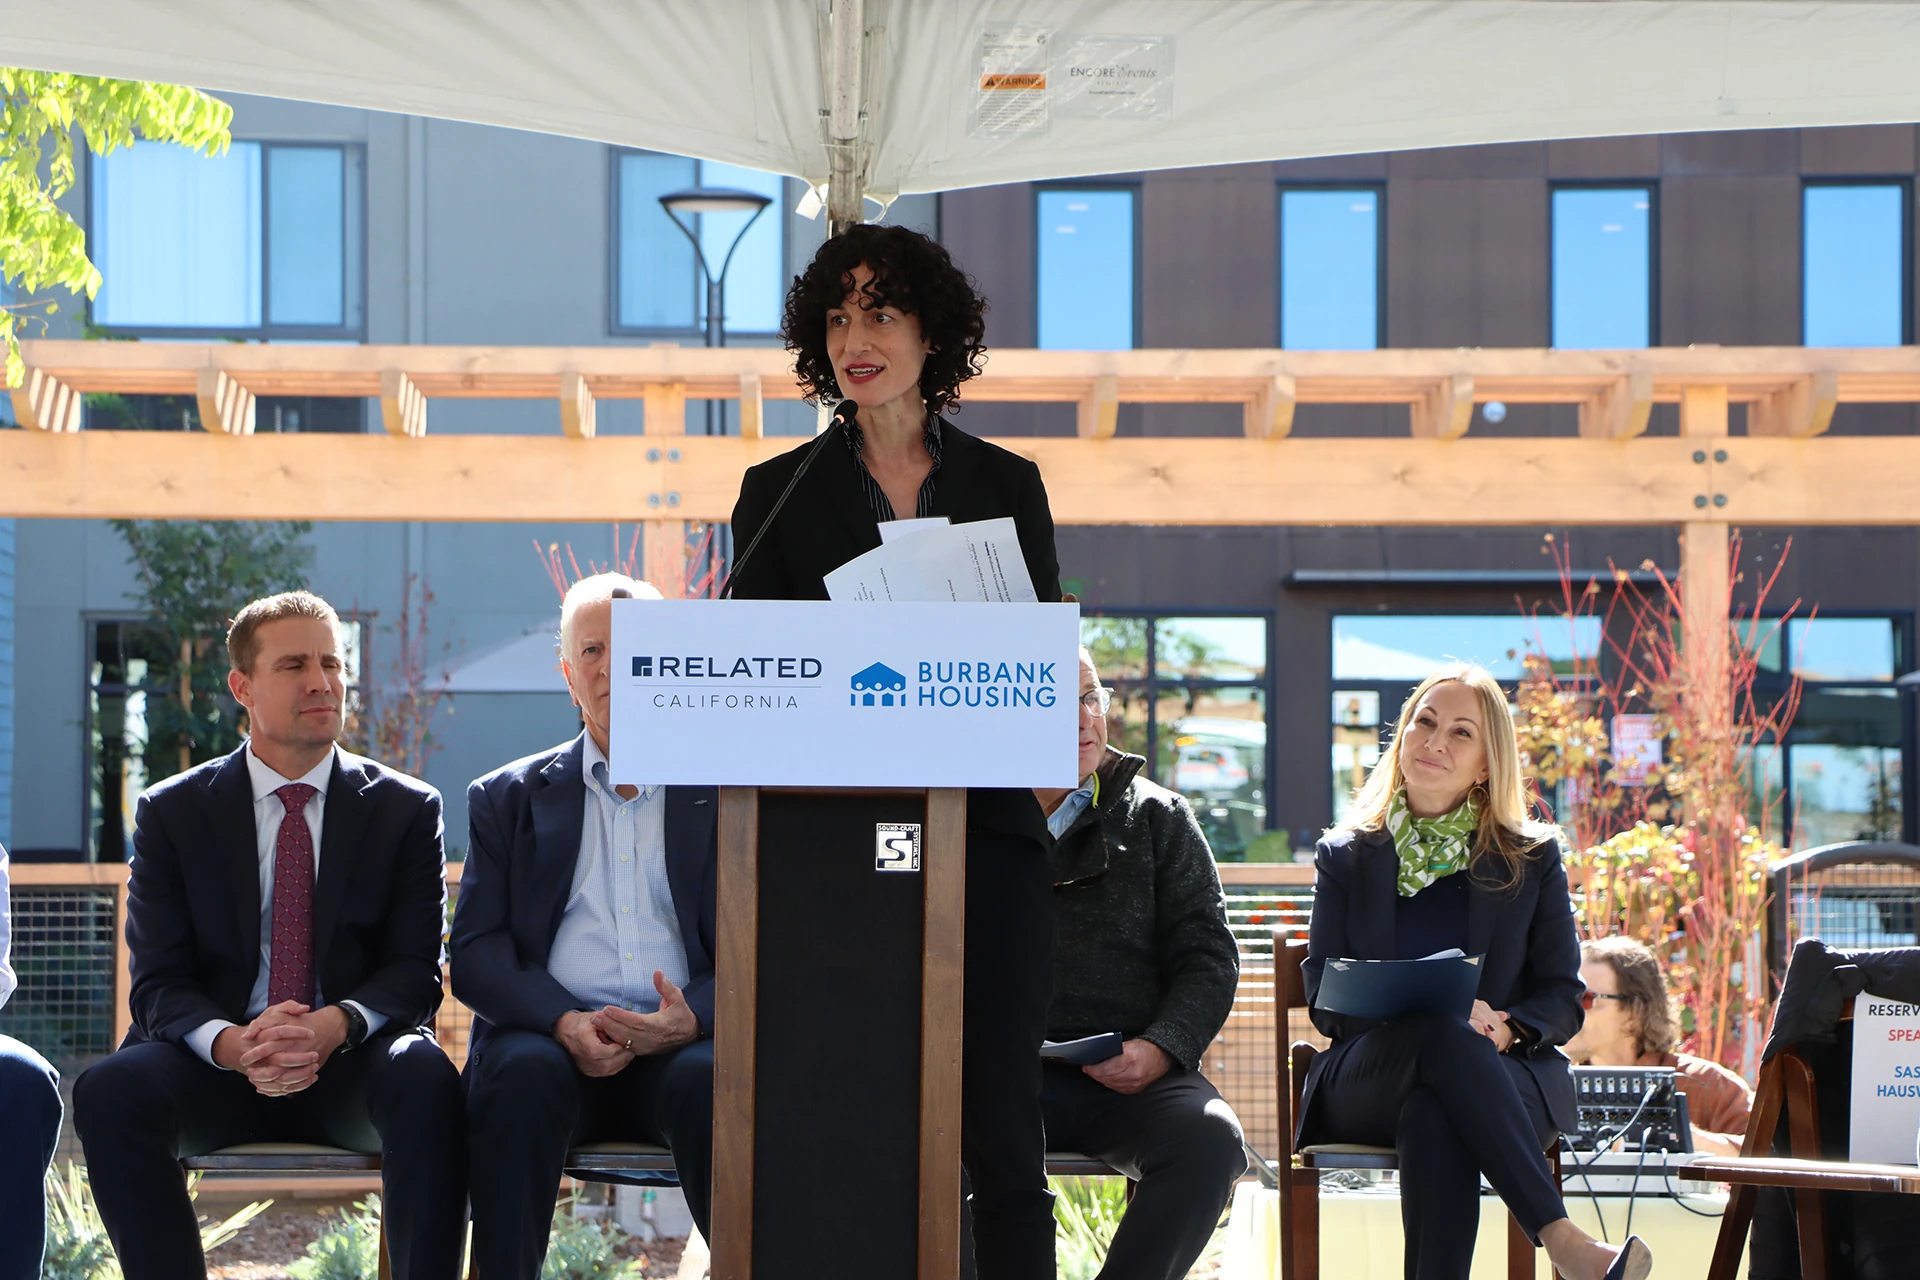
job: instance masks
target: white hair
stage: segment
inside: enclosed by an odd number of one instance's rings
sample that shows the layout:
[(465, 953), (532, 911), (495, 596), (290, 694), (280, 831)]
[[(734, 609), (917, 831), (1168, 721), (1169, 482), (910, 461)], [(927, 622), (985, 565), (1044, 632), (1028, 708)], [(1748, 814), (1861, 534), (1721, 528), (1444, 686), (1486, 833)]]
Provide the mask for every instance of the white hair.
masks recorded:
[(613, 600), (618, 594), (644, 600), (660, 600), (664, 598), (654, 585), (622, 574), (609, 572), (587, 576), (573, 584), (566, 592), (561, 607), (560, 629), (558, 638), (561, 655), (571, 661), (569, 637), (574, 619), (582, 607)]

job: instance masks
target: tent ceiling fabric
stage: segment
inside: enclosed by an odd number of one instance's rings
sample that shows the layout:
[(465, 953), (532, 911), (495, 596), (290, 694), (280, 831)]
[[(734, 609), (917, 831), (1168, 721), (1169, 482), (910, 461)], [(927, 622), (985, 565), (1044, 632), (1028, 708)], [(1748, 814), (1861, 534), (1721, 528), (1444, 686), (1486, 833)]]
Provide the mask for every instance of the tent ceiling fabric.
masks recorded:
[[(865, 189), (881, 195), (1100, 173), (1540, 138), (1920, 121), (1920, 3), (1681, 0), (866, 0)], [(823, 64), (831, 0), (4, 0), (0, 62), (466, 120), (688, 154), (824, 181), (828, 175)], [(984, 32), (1017, 26), (1049, 32), (1050, 109), (1044, 122), (985, 134), (975, 125)], [(1160, 37), (1172, 106), (1100, 117), (1066, 64), (1074, 53), (1096, 61), (1136, 37)]]

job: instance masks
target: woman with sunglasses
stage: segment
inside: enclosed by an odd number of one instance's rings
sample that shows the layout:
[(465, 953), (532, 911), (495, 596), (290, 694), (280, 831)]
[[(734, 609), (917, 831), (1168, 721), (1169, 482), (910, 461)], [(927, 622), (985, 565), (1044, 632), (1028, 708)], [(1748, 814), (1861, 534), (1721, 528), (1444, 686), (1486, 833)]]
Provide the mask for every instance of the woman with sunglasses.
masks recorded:
[(1722, 1155), (1739, 1155), (1754, 1099), (1743, 1078), (1719, 1063), (1674, 1051), (1677, 1035), (1672, 1000), (1658, 959), (1650, 949), (1633, 938), (1617, 936), (1581, 943), (1581, 977), (1587, 989), (1580, 999), (1586, 1014), (1583, 1027), (1564, 1047), (1574, 1063), (1602, 1066), (1664, 1066), (1676, 1069), (1676, 1085), (1688, 1100), (1694, 1151)]
[(1452, 948), (1482, 958), (1478, 995), (1467, 1017), (1422, 1014), (1378, 1023), (1313, 1008), (1310, 1017), (1333, 1044), (1315, 1058), (1303, 1088), (1297, 1144), (1354, 1143), (1394, 1147), (1398, 1153), (1407, 1280), (1467, 1280), (1478, 1226), (1480, 1177), (1483, 1173), (1531, 1239), (1545, 1248), (1556, 1271), (1570, 1280), (1646, 1280), (1652, 1255), (1638, 1236), (1617, 1247), (1596, 1241), (1570, 1221), (1542, 1152), (1577, 1121), (1570, 1065), (1559, 1049), (1581, 1026), (1579, 950), (1557, 830), (1529, 816), (1516, 737), (1505, 693), (1483, 668), (1447, 667), (1419, 684), (1403, 706), (1391, 743), (1357, 794), (1349, 820), (1319, 841), (1305, 982), (1312, 1004), (1327, 960), (1413, 960)]

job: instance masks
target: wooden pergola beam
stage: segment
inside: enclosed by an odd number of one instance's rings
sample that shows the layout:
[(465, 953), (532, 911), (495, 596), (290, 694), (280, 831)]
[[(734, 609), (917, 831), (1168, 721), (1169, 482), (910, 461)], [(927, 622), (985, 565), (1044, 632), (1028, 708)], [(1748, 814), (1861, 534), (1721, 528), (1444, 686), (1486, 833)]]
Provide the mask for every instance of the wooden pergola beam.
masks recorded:
[(423, 438), (426, 433), (426, 396), (409, 374), (397, 368), (385, 368), (379, 375), (379, 395), (383, 426), (390, 436), (408, 438)]
[(1410, 406), (1410, 422), (1412, 435), (1418, 439), (1452, 440), (1463, 436), (1470, 428), (1475, 402), (1475, 380), (1471, 375), (1458, 373), (1443, 377), (1426, 389)]
[[(1038, 462), (1056, 519), (1061, 524), (1224, 525), (1377, 525), (1389, 511), (1392, 524), (1675, 526), (1702, 519), (1787, 525), (1907, 525), (1920, 513), (1920, 437), (1546, 439), (1476, 439), (1450, 441), (1393, 439), (1118, 438), (1092, 447), (1075, 438), (999, 438), (996, 442)], [(587, 444), (554, 436), (257, 435), (241, 442), (182, 432), (0, 432), (0, 516), (78, 518), (559, 521), (723, 521), (729, 518), (743, 469), (806, 442), (805, 437), (602, 436)]]
[(1826, 433), (1839, 402), (1838, 377), (1829, 370), (1796, 378), (1785, 387), (1754, 402), (1749, 408), (1748, 433), (1755, 436), (1807, 437)]
[(22, 428), (53, 432), (77, 432), (81, 427), (83, 403), (82, 394), (53, 374), (39, 368), (29, 366), (21, 386), (10, 391), (15, 420)]
[(1078, 402), (1077, 417), (1077, 437), (1084, 439), (1104, 440), (1112, 438), (1116, 432), (1119, 401), (1118, 378), (1110, 374), (1102, 374), (1095, 377), (1087, 395)]
[[(1108, 384), (1117, 403), (1230, 403), (1250, 407), (1289, 383), (1296, 404), (1422, 404), (1457, 377), (1471, 379), (1473, 400), (1525, 404), (1590, 404), (1620, 393), (1624, 378), (1629, 426), (1644, 405), (1679, 402), (1687, 385), (1725, 385), (1731, 403), (1752, 404), (1790, 393), (1806, 378), (1813, 403), (1920, 403), (1920, 347), (1841, 349), (1700, 347), (1608, 352), (1508, 349), (1311, 352), (1218, 349), (1073, 352), (1002, 349), (989, 352), (983, 373), (964, 386), (966, 401), (1093, 403)], [(677, 384), (684, 398), (739, 399), (748, 374), (758, 378), (764, 399), (799, 399), (788, 352), (771, 348), (594, 347), (540, 348), (254, 344), (114, 343), (38, 340), (22, 344), (29, 366), (80, 392), (195, 394), (200, 369), (222, 369), (257, 395), (381, 396), (385, 372), (401, 369), (423, 395), (433, 398), (554, 399), (564, 372), (576, 371), (597, 400), (646, 398), (650, 388)]]
[(1652, 374), (1645, 372), (1636, 372), (1615, 378), (1594, 395), (1579, 403), (1578, 433), (1584, 439), (1622, 439), (1640, 436), (1647, 430), (1654, 399)]
[(562, 434), (572, 439), (592, 439), (596, 432), (596, 413), (594, 396), (584, 377), (575, 369), (562, 372), (560, 383), (560, 406)]
[(256, 400), (254, 394), (224, 371), (211, 368), (202, 368), (196, 372), (196, 395), (201, 427), (206, 431), (231, 436), (250, 436), (254, 434), (256, 422)]

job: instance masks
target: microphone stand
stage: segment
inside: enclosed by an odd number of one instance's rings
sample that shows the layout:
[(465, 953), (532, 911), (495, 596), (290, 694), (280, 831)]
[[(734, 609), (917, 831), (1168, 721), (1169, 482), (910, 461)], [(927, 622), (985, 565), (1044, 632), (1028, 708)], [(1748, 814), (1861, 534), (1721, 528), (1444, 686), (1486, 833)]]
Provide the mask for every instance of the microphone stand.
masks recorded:
[(834, 410), (830, 424), (815, 440), (761, 526), (734, 564), (717, 595), (717, 599), (730, 599), (738, 573), (745, 565), (773, 525), (777, 516), (835, 429), (852, 425), (856, 420), (858, 405), (850, 398), (841, 400)]

